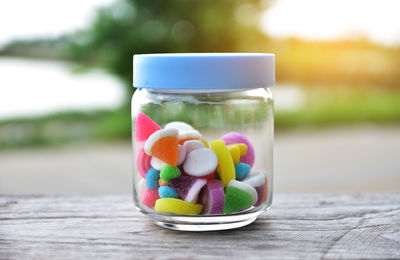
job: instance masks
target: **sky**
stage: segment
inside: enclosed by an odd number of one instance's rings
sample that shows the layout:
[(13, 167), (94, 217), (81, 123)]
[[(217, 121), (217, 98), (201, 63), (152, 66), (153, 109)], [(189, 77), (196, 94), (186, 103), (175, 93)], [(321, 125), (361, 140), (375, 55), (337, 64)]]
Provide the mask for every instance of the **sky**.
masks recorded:
[(328, 40), (344, 38), (348, 38), (364, 36), (377, 43), (390, 46), (400, 44), (400, 0), (276, 0), (272, 6), (265, 12), (261, 21), (261, 26), (264, 32), (272, 36), (283, 38), (293, 36), (314, 40)]
[[(381, 44), (390, 45), (400, 44), (400, 0), (275, 0), (263, 16), (260, 25), (267, 34), (277, 37), (286, 37), (295, 36), (303, 38), (319, 40), (327, 40), (353, 37), (357, 35), (367, 36), (373, 41)], [(0, 46), (12, 40), (19, 39), (26, 39), (42, 37), (54, 37), (83, 28), (88, 25), (93, 18), (96, 8), (109, 5), (117, 0), (85, 0), (81, 1), (53, 0), (2, 0), (0, 11)]]

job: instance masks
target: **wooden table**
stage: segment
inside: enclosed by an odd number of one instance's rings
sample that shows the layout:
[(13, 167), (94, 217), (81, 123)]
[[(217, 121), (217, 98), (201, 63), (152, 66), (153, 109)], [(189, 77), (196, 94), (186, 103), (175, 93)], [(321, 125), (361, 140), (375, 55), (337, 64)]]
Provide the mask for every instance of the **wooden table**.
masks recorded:
[(382, 258), (400, 259), (400, 194), (325, 195), (278, 195), (274, 199), (273, 207), (251, 225), (235, 230), (212, 232), (182, 232), (163, 229), (152, 224), (134, 208), (129, 196), (82, 197), (78, 196), (0, 196), (0, 259), (126, 259), (151, 258), (174, 259), (202, 258), (219, 259), (247, 259), (260, 258), (291, 259)]

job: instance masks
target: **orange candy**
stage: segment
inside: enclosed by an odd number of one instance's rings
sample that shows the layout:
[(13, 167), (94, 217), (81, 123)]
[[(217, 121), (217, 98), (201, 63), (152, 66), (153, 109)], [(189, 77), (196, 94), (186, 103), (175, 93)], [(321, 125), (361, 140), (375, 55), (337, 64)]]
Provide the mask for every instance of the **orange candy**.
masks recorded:
[(157, 158), (171, 166), (175, 167), (177, 164), (179, 155), (178, 150), (178, 130), (172, 128), (170, 129), (165, 129), (159, 130), (152, 134), (148, 139), (145, 144), (144, 148), (146, 153)]

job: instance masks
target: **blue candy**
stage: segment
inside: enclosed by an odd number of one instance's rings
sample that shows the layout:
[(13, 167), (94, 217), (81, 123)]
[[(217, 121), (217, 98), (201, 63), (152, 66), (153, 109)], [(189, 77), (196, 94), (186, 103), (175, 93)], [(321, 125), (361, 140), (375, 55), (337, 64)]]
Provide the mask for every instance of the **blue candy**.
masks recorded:
[(239, 163), (235, 165), (235, 167), (236, 179), (239, 180), (243, 179), (249, 173), (251, 168), (249, 164), (243, 163)]
[(156, 189), (159, 187), (159, 183), (158, 181), (160, 177), (160, 171), (157, 170), (153, 168), (150, 168), (146, 173), (145, 184), (146, 182), (146, 187), (150, 189)]
[(179, 196), (177, 192), (171, 187), (167, 186), (160, 186), (158, 190), (159, 197), (162, 198), (179, 198)]

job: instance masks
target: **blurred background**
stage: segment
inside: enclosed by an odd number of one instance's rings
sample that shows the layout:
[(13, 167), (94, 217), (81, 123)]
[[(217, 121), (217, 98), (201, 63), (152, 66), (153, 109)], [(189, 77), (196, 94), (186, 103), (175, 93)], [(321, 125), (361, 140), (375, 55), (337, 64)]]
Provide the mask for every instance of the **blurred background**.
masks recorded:
[(396, 0), (253, 0), (249, 1), (227, 0), (151, 0), (87, 0), (83, 1), (21, 0), (4, 0), (0, 9), (0, 193), (14, 194), (35, 193), (100, 194), (131, 193), (130, 109), (129, 104), (132, 93), (132, 55), (136, 53), (194, 52), (262, 52), (275, 53), (277, 85), (272, 88), (275, 99), (275, 140), (274, 183), (276, 192), (292, 193), (301, 192), (400, 192), (400, 20), (398, 16), (400, 2)]

